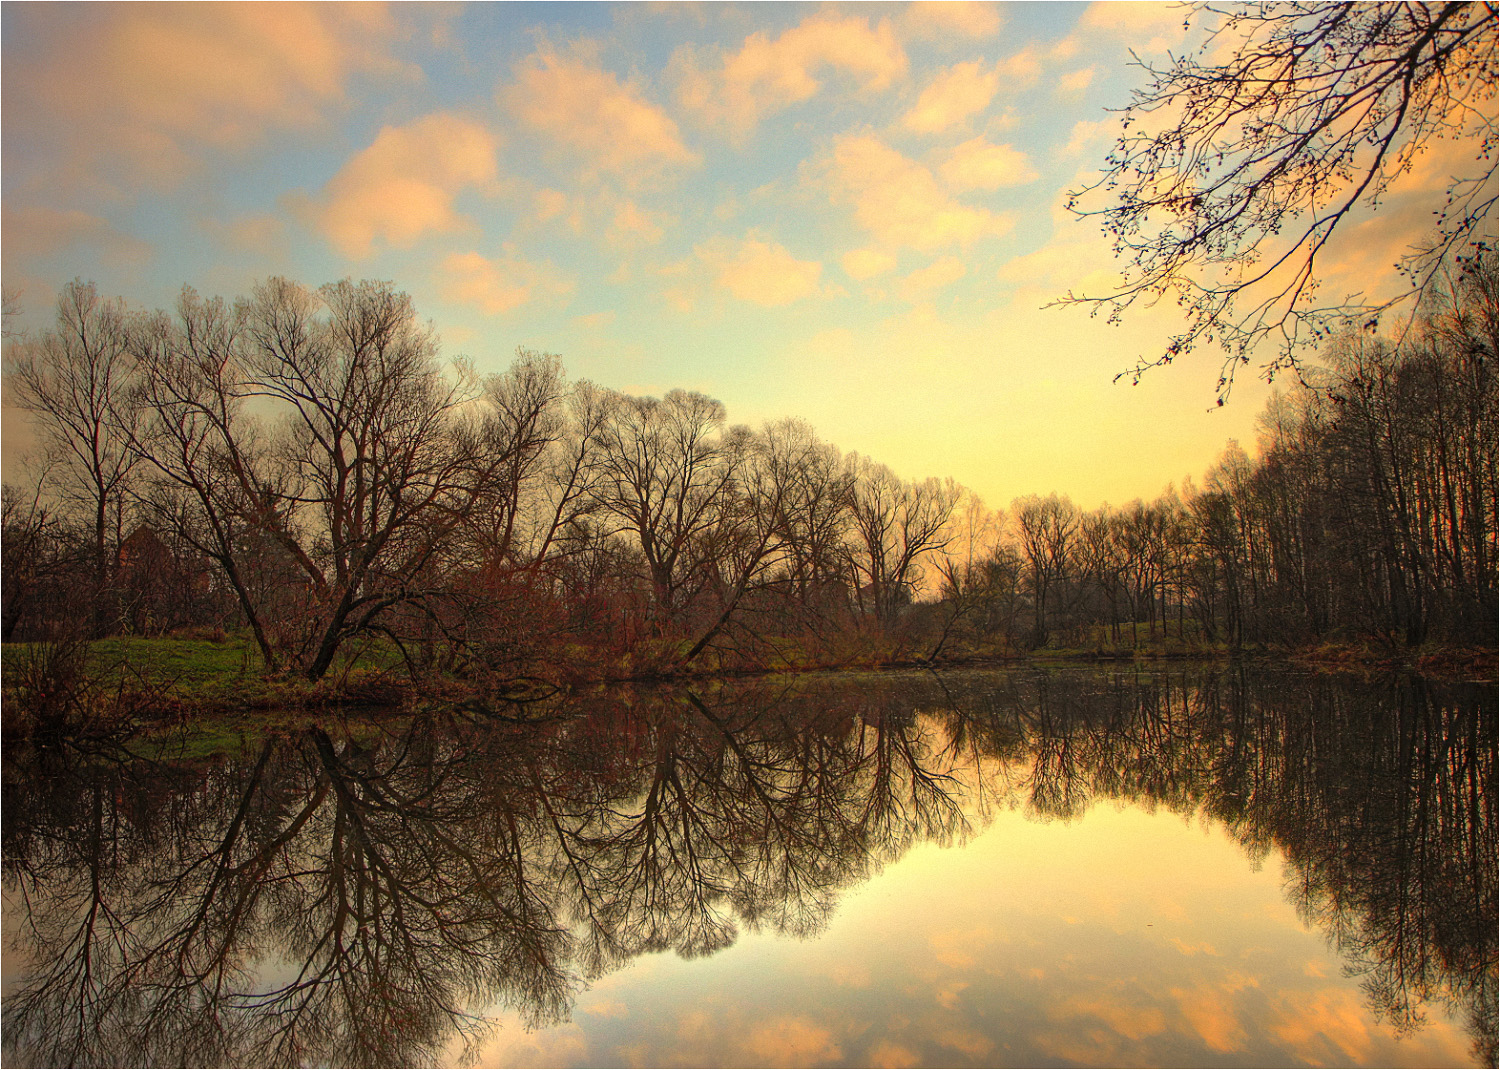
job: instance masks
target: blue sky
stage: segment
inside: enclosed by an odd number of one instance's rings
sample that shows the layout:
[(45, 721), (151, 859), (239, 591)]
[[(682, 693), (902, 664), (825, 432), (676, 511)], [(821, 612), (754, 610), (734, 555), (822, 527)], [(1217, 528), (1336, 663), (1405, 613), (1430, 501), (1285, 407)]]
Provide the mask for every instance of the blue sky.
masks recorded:
[[(875, 456), (908, 477), (953, 476), (999, 507), (1020, 493), (1060, 491), (1087, 507), (1156, 495), (1169, 482), (1201, 474), (1232, 436), (1251, 446), (1266, 387), (1245, 380), (1226, 410), (1212, 411), (1218, 362), (1210, 353), (1133, 387), (1112, 377), (1161, 343), (1173, 325), (1170, 311), (1143, 312), (1115, 329), (1077, 309), (1041, 309), (1065, 291), (1108, 286), (1113, 262), (1096, 225), (1064, 211), (1065, 193), (1099, 171), (1138, 72), (1129, 61), (1187, 47), (1181, 8), (1156, 4), (687, 5), (10, 5), (3, 6), (3, 273), (7, 290), (20, 290), (23, 328), (45, 326), (58, 289), (78, 276), (138, 307), (168, 307), (183, 284), (230, 297), (277, 273), (312, 285), (344, 277), (393, 279), (441, 329), (446, 355), (471, 357), (482, 372), (503, 370), (519, 345), (559, 354), (571, 375), (640, 394), (689, 387), (722, 399), (735, 423), (799, 416), (839, 447)], [(23, 434), (6, 410), (7, 471)]]

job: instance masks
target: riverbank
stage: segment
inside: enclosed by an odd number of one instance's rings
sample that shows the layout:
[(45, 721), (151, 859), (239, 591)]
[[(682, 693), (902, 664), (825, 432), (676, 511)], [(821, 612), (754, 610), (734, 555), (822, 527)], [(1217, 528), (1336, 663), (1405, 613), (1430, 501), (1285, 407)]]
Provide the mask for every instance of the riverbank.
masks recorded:
[(565, 689), (627, 683), (654, 683), (791, 674), (1090, 665), (1147, 666), (1185, 662), (1288, 664), (1315, 671), (1366, 674), (1405, 672), (1437, 677), (1486, 681), (1497, 679), (1496, 650), (1437, 646), (1403, 649), (1345, 642), (1298, 648), (1255, 647), (1238, 649), (1165, 640), (1128, 647), (1046, 647), (1026, 653), (972, 653), (935, 660), (856, 651), (840, 659), (790, 659), (773, 666), (679, 666), (666, 656), (609, 663), (581, 662), (546, 677), (515, 676), (480, 679), (436, 672), (415, 680), (395, 647), (375, 642), (358, 645), (321, 681), (265, 672), (254, 646), (244, 637), (216, 634), (154, 638), (113, 638), (85, 644), (7, 644), (4, 648), (4, 736), (29, 737), (45, 731), (67, 736), (86, 727), (123, 729), (131, 725), (178, 722), (198, 716), (295, 711), (314, 715), (329, 710), (400, 709), (425, 704), (481, 700), (524, 703)]

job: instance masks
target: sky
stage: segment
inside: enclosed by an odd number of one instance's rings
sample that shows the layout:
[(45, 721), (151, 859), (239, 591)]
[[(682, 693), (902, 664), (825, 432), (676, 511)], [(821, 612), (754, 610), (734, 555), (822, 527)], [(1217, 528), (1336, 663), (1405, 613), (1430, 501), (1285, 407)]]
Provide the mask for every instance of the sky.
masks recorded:
[[(1252, 450), (1267, 387), (1245, 376), (1223, 410), (1214, 405), (1219, 359), (1209, 352), (1131, 384), (1114, 376), (1159, 349), (1175, 325), (1171, 309), (1142, 310), (1115, 327), (1079, 308), (1044, 307), (1067, 292), (1106, 288), (1118, 271), (1098, 224), (1067, 212), (1066, 193), (1098, 176), (1140, 71), (1130, 63), (1189, 48), (1181, 7), (1148, 3), (749, 4), (207, 5), (6, 3), (0, 11), (4, 287), (20, 294), (20, 330), (44, 329), (61, 286), (78, 277), (138, 308), (170, 308), (182, 286), (234, 298), (273, 274), (316, 285), (346, 277), (392, 280), (440, 330), (445, 357), (469, 357), (482, 373), (504, 371), (519, 347), (558, 354), (570, 376), (639, 395), (694, 389), (724, 401), (733, 424), (799, 417), (839, 448), (872, 456), (908, 478), (953, 477), (999, 508), (1023, 493), (1064, 493), (1085, 508), (1152, 497), (1211, 466), (1232, 437)], [(4, 409), (7, 479), (25, 442), (16, 412)]]

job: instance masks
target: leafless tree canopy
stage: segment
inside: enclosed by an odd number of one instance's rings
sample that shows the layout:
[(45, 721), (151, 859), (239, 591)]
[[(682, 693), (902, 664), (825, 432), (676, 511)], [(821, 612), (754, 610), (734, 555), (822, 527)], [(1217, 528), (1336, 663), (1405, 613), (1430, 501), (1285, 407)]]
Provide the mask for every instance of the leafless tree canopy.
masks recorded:
[[(1302, 353), (1341, 321), (1363, 323), (1424, 293), (1443, 264), (1495, 245), (1496, 6), (1493, 2), (1204, 5), (1188, 14), (1188, 22), (1214, 20), (1201, 49), (1161, 66), (1141, 64), (1150, 82), (1124, 110), (1123, 132), (1100, 180), (1070, 196), (1070, 209), (1100, 221), (1126, 265), (1119, 287), (1110, 293), (1070, 295), (1062, 301), (1106, 309), (1114, 322), (1130, 307), (1170, 299), (1184, 310), (1188, 324), (1154, 357), (1145, 357), (1127, 374), (1135, 378), (1205, 343), (1218, 342), (1226, 354), (1219, 382), (1220, 405), (1233, 385), (1234, 374), (1265, 344), (1274, 348), (1265, 373), (1298, 368)], [(1400, 264), (1405, 282), (1392, 296), (1319, 293), (1318, 272), (1328, 242), (1361, 210), (1375, 210), (1395, 180), (1444, 140), (1467, 145), (1474, 162), (1432, 203), (1435, 231)], [(1114, 199), (1108, 207), (1092, 207), (1096, 192)]]

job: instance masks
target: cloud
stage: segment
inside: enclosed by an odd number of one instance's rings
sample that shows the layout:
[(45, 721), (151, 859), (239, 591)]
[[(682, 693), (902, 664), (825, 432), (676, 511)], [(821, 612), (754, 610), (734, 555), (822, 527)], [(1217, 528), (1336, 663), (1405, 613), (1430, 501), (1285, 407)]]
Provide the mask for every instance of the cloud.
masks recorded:
[(1097, 120), (1080, 120), (1074, 124), (1068, 142), (1062, 151), (1064, 156), (1073, 156), (1087, 153), (1098, 158), (1102, 161), (1121, 133), (1121, 120), (1115, 115)]
[(967, 206), (951, 198), (930, 170), (870, 135), (847, 135), (837, 139), (822, 177), (834, 202), (852, 204), (856, 220), (882, 247), (893, 249), (906, 247), (929, 251), (956, 244), (966, 246), (983, 237), (1003, 234), (1011, 228), (1012, 221), (984, 209)]
[(277, 216), (269, 214), (255, 214), (224, 220), (205, 218), (199, 222), (203, 231), (228, 249), (263, 256), (285, 257), (287, 250), (286, 224)]
[(843, 1055), (842, 1047), (830, 1029), (825, 1025), (805, 1017), (784, 1017), (758, 1025), (745, 1040), (744, 1047), (747, 1052), (761, 1059), (763, 1065), (794, 1066), (824, 1065), (840, 1060)]
[(306, 208), (318, 227), (342, 255), (356, 259), (370, 256), (378, 239), (398, 248), (409, 248), (427, 233), (456, 233), (471, 229), (472, 223), (457, 212), (452, 201), (463, 189), (487, 187), (497, 179), (496, 138), (481, 124), (456, 115), (437, 113), (399, 127), (384, 126), (372, 144), (353, 157), (329, 183), (320, 199)]
[(734, 54), (711, 53), (702, 57), (690, 48), (681, 49), (673, 58), (679, 73), (678, 101), (705, 125), (727, 129), (732, 137), (744, 137), (766, 116), (812, 97), (823, 87), (818, 77), (826, 68), (849, 76), (863, 93), (882, 91), (907, 72), (907, 56), (888, 19), (873, 24), (867, 19), (851, 16), (813, 15), (773, 39), (763, 32), (752, 33)]
[(600, 66), (590, 45), (581, 42), (566, 56), (547, 46), (515, 65), (515, 82), (501, 93), (501, 101), (518, 119), (551, 140), (585, 157), (588, 170), (637, 177), (667, 168), (697, 165), (702, 158), (683, 143), (676, 122), (662, 109), (647, 100), (638, 86), (621, 82), (616, 75)]
[(543, 224), (556, 220), (564, 224), (575, 234), (602, 237), (610, 247), (627, 247), (656, 244), (661, 240), (667, 227), (676, 223), (676, 219), (669, 213), (650, 210), (609, 188), (602, 188), (591, 194), (571, 196), (554, 189), (544, 188), (533, 193), (534, 223)]
[(923, 91), (916, 104), (903, 119), (903, 126), (917, 132), (930, 133), (945, 130), (988, 108), (999, 87), (1000, 73), (998, 68), (987, 69), (979, 60), (956, 64), (941, 71)]
[(260, 142), (270, 129), (316, 129), (327, 109), (344, 104), (348, 82), (358, 72), (378, 72), (387, 79), (419, 79), (420, 72), (394, 62), (388, 48), (401, 32), (396, 13), (382, 5), (288, 4), (38, 5), (7, 12), (7, 44), (4, 77), (6, 140), (25, 145), (24, 155), (8, 156), (8, 167), (17, 159), (33, 159), (48, 185), (104, 185), (128, 192), (141, 182), (169, 189), (196, 172), (206, 149), (242, 151)]
[(888, 253), (867, 248), (850, 251), (842, 257), (841, 264), (846, 274), (857, 280), (867, 280), (889, 271), (896, 265), (896, 258)]
[(1174, 5), (1139, 3), (1095, 2), (1086, 9), (1078, 24), (1080, 30), (1130, 41), (1138, 52), (1164, 52), (1184, 38), (1184, 9)]
[(695, 248), (695, 253), (713, 272), (716, 285), (743, 301), (767, 307), (784, 306), (817, 293), (822, 266), (819, 261), (800, 261), (779, 244), (757, 237), (753, 232), (738, 244), (719, 237)]
[(1034, 181), (1039, 177), (1026, 154), (1008, 144), (994, 145), (981, 136), (957, 145), (940, 168), (940, 175), (950, 188), (960, 191), (977, 190), (993, 191), (1003, 187), (1020, 186)]
[(928, 0), (928, 2), (909, 4), (902, 13), (901, 24), (904, 31), (914, 37), (926, 40), (946, 41), (955, 37), (980, 38), (992, 36), (999, 31), (1004, 21), (999, 5), (971, 0)]
[(450, 302), (472, 306), (485, 315), (498, 315), (534, 301), (566, 298), (573, 292), (575, 284), (550, 263), (530, 263), (511, 255), (498, 259), (487, 259), (476, 251), (448, 256), (441, 265), (442, 297)]
[(1066, 96), (1075, 96), (1081, 94), (1092, 81), (1096, 70), (1091, 66), (1070, 72), (1059, 79), (1057, 83), (1057, 88), (1059, 93)]
[(941, 258), (925, 267), (911, 272), (901, 280), (899, 286), (902, 296), (910, 301), (925, 299), (937, 291), (951, 285), (963, 277), (967, 271), (965, 264), (958, 258), (952, 255)]
[(148, 243), (118, 230), (103, 219), (77, 209), (62, 211), (33, 206), (14, 208), (7, 205), (3, 211), (5, 275), (27, 270), (26, 265), (54, 254), (84, 249), (111, 265), (137, 266), (151, 259), (152, 247)]

